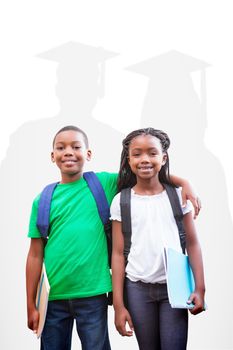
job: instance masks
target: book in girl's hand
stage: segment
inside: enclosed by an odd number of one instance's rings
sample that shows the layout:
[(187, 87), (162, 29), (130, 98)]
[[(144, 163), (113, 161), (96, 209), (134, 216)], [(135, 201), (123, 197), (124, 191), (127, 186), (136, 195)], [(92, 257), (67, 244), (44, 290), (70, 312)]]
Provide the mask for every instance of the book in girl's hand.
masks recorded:
[(36, 306), (39, 312), (39, 323), (37, 333), (36, 333), (38, 338), (40, 337), (43, 330), (44, 325), (46, 316), (48, 302), (50, 287), (46, 272), (45, 266), (44, 262), (43, 264), (40, 279), (37, 290), (36, 302)]
[(192, 270), (190, 265), (188, 256), (185, 255), (173, 249), (169, 248), (165, 248), (164, 253), (166, 274), (167, 280), (168, 297), (170, 303), (173, 308), (186, 308), (190, 309), (194, 307), (194, 304), (188, 304), (187, 302), (191, 294), (195, 288), (195, 284)]

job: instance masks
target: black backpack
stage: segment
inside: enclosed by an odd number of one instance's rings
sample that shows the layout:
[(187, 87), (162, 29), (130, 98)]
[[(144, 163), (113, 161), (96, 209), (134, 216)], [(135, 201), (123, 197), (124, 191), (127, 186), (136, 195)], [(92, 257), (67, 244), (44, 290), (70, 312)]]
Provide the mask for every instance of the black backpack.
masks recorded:
[[(122, 223), (122, 230), (124, 237), (124, 251), (125, 261), (127, 265), (128, 256), (130, 251), (131, 243), (132, 230), (131, 223), (131, 188), (126, 188), (121, 191), (120, 198), (120, 204)], [(179, 198), (176, 189), (172, 186), (167, 184), (163, 184), (168, 196), (172, 209), (175, 220), (178, 228), (181, 248), (183, 253), (185, 253), (186, 241), (185, 236), (185, 232), (183, 224), (183, 213), (181, 207)]]
[[(126, 188), (121, 191), (120, 196), (120, 205), (122, 224), (122, 230), (124, 237), (124, 248), (125, 266), (127, 265), (129, 252), (130, 252), (132, 231), (131, 222), (131, 188)], [(178, 228), (181, 248), (183, 253), (185, 253), (186, 240), (185, 239), (185, 232), (183, 224), (183, 213), (181, 207), (179, 198), (176, 189), (172, 186), (167, 184), (163, 184), (168, 196), (172, 209), (175, 220)], [(128, 298), (124, 284), (123, 294), (124, 304), (127, 309), (128, 303)]]

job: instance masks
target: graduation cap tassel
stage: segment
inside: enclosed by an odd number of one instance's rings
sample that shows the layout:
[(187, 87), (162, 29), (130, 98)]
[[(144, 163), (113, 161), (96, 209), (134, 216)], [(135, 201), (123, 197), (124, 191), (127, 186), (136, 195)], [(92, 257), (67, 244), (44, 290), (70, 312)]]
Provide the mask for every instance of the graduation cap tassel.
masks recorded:
[(201, 101), (201, 105), (202, 115), (204, 119), (202, 120), (206, 120), (207, 110), (206, 93), (206, 74), (204, 69), (202, 69), (201, 72)]
[(104, 97), (105, 91), (105, 65), (106, 67), (105, 61), (102, 61), (100, 64), (100, 70), (99, 87), (99, 97), (102, 98)]

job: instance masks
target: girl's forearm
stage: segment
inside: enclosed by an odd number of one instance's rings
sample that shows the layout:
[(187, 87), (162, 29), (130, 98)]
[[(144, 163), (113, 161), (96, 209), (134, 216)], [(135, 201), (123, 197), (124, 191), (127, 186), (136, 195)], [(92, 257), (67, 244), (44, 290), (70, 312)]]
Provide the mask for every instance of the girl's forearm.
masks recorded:
[(195, 283), (195, 289), (200, 291), (204, 293), (205, 291), (204, 272), (202, 256), (201, 250), (200, 246), (198, 242), (194, 243), (194, 244), (187, 246), (187, 251), (189, 258), (190, 264), (193, 272)]
[(124, 307), (123, 292), (124, 287), (125, 269), (125, 260), (123, 255), (115, 254), (113, 252), (112, 261), (112, 274), (113, 294), (113, 303), (114, 309)]

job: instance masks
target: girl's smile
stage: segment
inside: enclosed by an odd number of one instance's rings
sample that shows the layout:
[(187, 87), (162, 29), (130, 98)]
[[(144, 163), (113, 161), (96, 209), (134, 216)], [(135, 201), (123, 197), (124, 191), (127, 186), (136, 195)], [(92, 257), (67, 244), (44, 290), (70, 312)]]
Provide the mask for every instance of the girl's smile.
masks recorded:
[(140, 166), (136, 169), (138, 169), (140, 173), (144, 174), (148, 174), (152, 173), (153, 169), (153, 167), (151, 166)]

